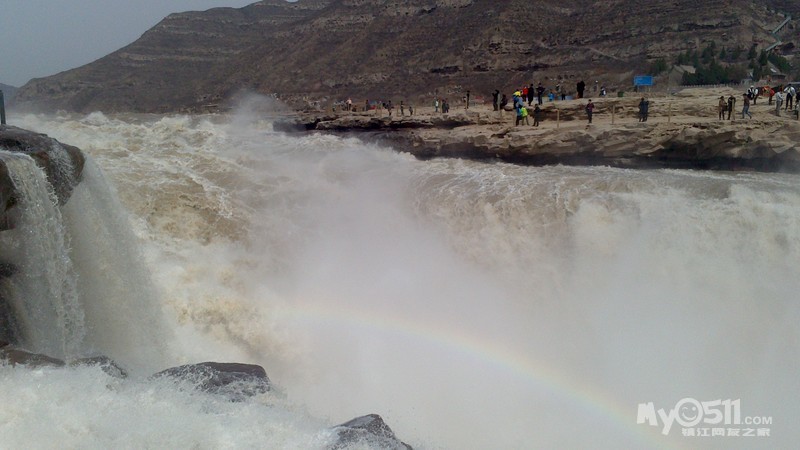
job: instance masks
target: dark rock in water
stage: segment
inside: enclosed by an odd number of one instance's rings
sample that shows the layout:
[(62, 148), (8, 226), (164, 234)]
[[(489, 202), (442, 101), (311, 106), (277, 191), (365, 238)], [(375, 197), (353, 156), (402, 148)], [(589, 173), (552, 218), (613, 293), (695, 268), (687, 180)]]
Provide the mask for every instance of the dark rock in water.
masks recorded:
[(380, 449), (403, 450), (412, 450), (411, 446), (399, 440), (390, 428), (378, 414), (371, 414), (356, 418), (332, 428), (338, 435), (338, 440), (329, 448), (332, 450), (342, 449), (350, 445), (357, 444), (366, 444)]
[[(58, 198), (60, 204), (64, 204), (69, 198), (75, 185), (80, 181), (85, 161), (84, 154), (76, 147), (64, 144), (45, 135), (22, 129), (14, 126), (0, 125), (0, 149), (27, 154), (33, 158), (39, 166), (43, 168)], [(0, 208), (4, 211), (10, 207), (9, 202), (13, 202), (13, 196), (8, 196), (9, 193), (13, 193), (13, 185), (10, 187), (4, 184), (11, 181), (4, 163), (0, 173)]]
[(13, 228), (13, 225), (9, 217), (6, 212), (16, 204), (16, 199), (14, 185), (9, 173), (7, 166), (0, 159), (0, 230), (5, 230)]
[[(41, 354), (33, 353), (15, 347), (5, 340), (0, 340), (0, 360), (12, 365), (22, 365), (34, 368), (46, 366), (57, 367), (63, 367), (67, 364), (62, 360)], [(105, 356), (90, 357), (78, 359), (69, 363), (70, 367), (83, 366), (98, 366), (109, 375), (116, 378), (127, 378), (127, 372), (119, 366), (116, 362)]]
[(29, 352), (7, 345), (0, 348), (0, 359), (11, 365), (22, 365), (34, 368), (46, 366), (55, 367), (62, 367), (65, 365), (64, 361), (44, 355)]
[(105, 356), (97, 356), (93, 357), (83, 358), (70, 362), (70, 366), (98, 366), (107, 374), (112, 377), (124, 379), (128, 376), (127, 372), (111, 359)]
[(179, 379), (193, 384), (199, 390), (228, 397), (234, 401), (241, 401), (247, 398), (270, 390), (270, 381), (265, 371), (261, 366), (248, 364), (205, 362), (203, 363), (187, 365), (171, 368), (155, 374), (153, 378), (169, 377)]
[(319, 121), (312, 121), (304, 123), (297, 119), (293, 120), (289, 119), (281, 119), (273, 122), (273, 131), (278, 132), (292, 133), (301, 132), (307, 131), (315, 129), (317, 124)]

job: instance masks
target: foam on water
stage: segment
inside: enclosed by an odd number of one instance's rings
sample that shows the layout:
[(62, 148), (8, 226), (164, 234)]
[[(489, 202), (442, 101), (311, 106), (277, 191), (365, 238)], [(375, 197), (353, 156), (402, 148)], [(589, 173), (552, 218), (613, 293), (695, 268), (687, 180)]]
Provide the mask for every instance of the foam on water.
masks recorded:
[(323, 431), (324, 424), (285, 404), (284, 400), (265, 394), (253, 401), (240, 403), (226, 401), (189, 389), (181, 389), (168, 379), (152, 381), (120, 380), (108, 377), (100, 368), (44, 369), (32, 370), (0, 366), (0, 394), (4, 400), (4, 407), (0, 413), (0, 435), (5, 448), (47, 449), (54, 448), (108, 449), (183, 448), (231, 449), (238, 448), (287, 448), (321, 449), (331, 441), (331, 434)]
[[(371, 412), (380, 413), (401, 438), (422, 448), (623, 448), (696, 447), (676, 431), (664, 438), (659, 428), (636, 424), (636, 404), (651, 401), (668, 410), (684, 396), (702, 400), (741, 398), (743, 414), (773, 416), (772, 438), (757, 440), (709, 439), (703, 447), (789, 447), (799, 437), (792, 424), (800, 419), (795, 381), (800, 364), (800, 347), (797, 268), (800, 261), (800, 182), (795, 175), (555, 167), (537, 168), (453, 160), (422, 161), (352, 139), (320, 135), (289, 136), (272, 132), (268, 122), (243, 114), (230, 117), (107, 117), (97, 113), (84, 117), (25, 116), (22, 125), (83, 148), (105, 172), (129, 213), (157, 289), (144, 297), (160, 299), (161, 304), (145, 304), (146, 317), (164, 317), (162, 356), (141, 354), (138, 359), (179, 363), (215, 359), (263, 364), (291, 405), (300, 405), (329, 425)], [(250, 414), (295, 414), (286, 410), (265, 412), (250, 404), (225, 413), (231, 430), (250, 426)], [(204, 424), (203, 402), (166, 397), (178, 414)], [(288, 429), (301, 441), (314, 420), (297, 413)], [(112, 308), (86, 314), (89, 325), (114, 313)], [(150, 423), (136, 427), (143, 435), (164, 436)], [(65, 408), (79, 408), (65, 391), (60, 391)], [(113, 348), (138, 339), (136, 332), (120, 338)], [(225, 430), (212, 428), (203, 432), (212, 442)], [(263, 437), (268, 447), (292, 448), (286, 444)], [(231, 447), (248, 447), (250, 441), (233, 437)], [(144, 382), (135, 389), (155, 389)]]
[(0, 238), (0, 248), (7, 259), (5, 263), (13, 264), (18, 271), (16, 275), (2, 280), (2, 288), (10, 302), (11, 310), (18, 311), (16, 323), (12, 325), (23, 344), (55, 357), (63, 358), (76, 356), (79, 352), (85, 332), (83, 311), (80, 305), (76, 287), (77, 279), (73, 263), (69, 256), (70, 246), (70, 236), (65, 228), (55, 194), (43, 172), (29, 156), (2, 151), (0, 155), (9, 171), (17, 193), (17, 207), (8, 212), (13, 215), (14, 229), (3, 232)]

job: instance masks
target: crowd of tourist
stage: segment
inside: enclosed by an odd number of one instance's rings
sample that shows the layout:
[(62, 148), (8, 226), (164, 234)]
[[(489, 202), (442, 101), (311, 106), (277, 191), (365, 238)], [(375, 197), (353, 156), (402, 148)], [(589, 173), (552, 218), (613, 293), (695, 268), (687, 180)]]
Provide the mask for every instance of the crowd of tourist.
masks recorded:
[[(553, 89), (548, 89), (540, 82), (535, 85), (531, 83), (518, 89), (511, 94), (511, 99), (505, 94), (496, 89), (492, 93), (492, 110), (497, 111), (514, 111), (516, 117), (515, 126), (526, 125), (539, 126), (544, 112), (541, 106), (546, 98), (551, 102), (561, 100), (568, 100), (573, 98), (570, 92), (558, 82)], [(789, 112), (800, 120), (799, 102), (800, 93), (793, 85), (785, 86), (765, 86), (759, 87), (751, 86), (742, 96), (741, 119), (753, 117), (749, 106), (756, 105), (759, 97), (767, 97), (769, 106), (775, 103), (774, 115), (780, 116), (782, 111)], [(729, 97), (721, 96), (718, 103), (719, 120), (732, 120), (736, 114), (734, 113), (738, 98), (731, 94)], [(381, 102), (366, 100), (364, 110), (385, 110), (391, 118), (396, 108), (391, 101)], [(448, 98), (436, 96), (431, 103), (434, 114), (448, 114), (452, 108)], [(650, 110), (650, 100), (642, 96), (638, 104), (638, 122), (647, 122)], [(591, 124), (596, 107), (590, 98), (583, 106), (587, 122)], [(413, 116), (415, 111), (411, 103), (399, 102), (399, 116)], [(583, 99), (586, 92), (586, 83), (582, 80), (575, 84), (576, 99)], [(469, 110), (471, 99), (471, 92), (467, 89), (461, 97), (462, 107)], [(601, 97), (606, 97), (606, 88), (595, 81), (594, 91)], [(348, 111), (357, 111), (355, 106), (349, 98), (344, 107)], [(533, 123), (529, 122), (532, 115)]]

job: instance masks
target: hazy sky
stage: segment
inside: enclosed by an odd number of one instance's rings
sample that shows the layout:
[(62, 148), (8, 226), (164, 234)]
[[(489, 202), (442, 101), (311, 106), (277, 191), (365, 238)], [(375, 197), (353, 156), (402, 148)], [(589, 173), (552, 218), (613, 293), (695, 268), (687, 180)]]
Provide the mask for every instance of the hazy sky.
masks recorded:
[(19, 87), (32, 78), (44, 77), (89, 63), (132, 42), (170, 13), (194, 10), (204, 10), (221, 6), (240, 7), (253, 3), (258, 0), (1, 0), (0, 5), (0, 82)]

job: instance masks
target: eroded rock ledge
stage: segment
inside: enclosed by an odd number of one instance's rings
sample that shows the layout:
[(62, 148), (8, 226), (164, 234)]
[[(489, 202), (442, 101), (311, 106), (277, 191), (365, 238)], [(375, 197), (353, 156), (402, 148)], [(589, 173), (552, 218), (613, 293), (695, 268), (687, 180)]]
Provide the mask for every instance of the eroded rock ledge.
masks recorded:
[[(44, 170), (58, 198), (59, 204), (65, 204), (69, 198), (74, 188), (81, 179), (85, 158), (81, 150), (76, 147), (61, 143), (54, 139), (42, 134), (12, 126), (0, 125), (0, 150), (10, 152), (28, 154)], [(16, 204), (15, 189), (4, 159), (0, 152), (0, 230), (11, 228), (5, 213)]]
[(410, 153), (420, 158), (450, 157), (484, 160), (498, 160), (525, 165), (602, 165), (633, 168), (690, 168), (710, 170), (741, 170), (800, 172), (800, 121), (783, 117), (764, 116), (756, 120), (715, 121), (705, 117), (656, 117), (647, 122), (637, 122), (632, 116), (632, 107), (615, 109), (617, 123), (612, 125), (609, 112), (596, 114), (594, 124), (588, 127), (579, 104), (574, 103), (569, 107), (558, 110), (559, 125), (554, 108), (544, 108), (541, 127), (514, 126), (512, 113), (499, 113), (488, 111), (466, 112), (444, 115), (427, 114), (410, 117), (377, 117), (372, 113), (307, 115), (275, 124), (275, 130), (290, 132), (312, 131), (349, 133), (366, 138), (388, 141), (400, 151)]

